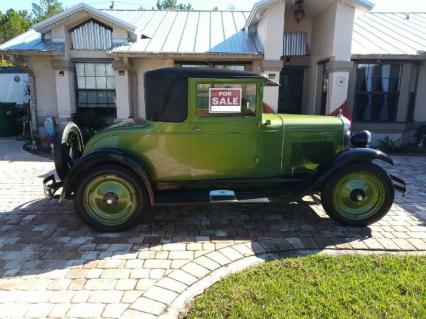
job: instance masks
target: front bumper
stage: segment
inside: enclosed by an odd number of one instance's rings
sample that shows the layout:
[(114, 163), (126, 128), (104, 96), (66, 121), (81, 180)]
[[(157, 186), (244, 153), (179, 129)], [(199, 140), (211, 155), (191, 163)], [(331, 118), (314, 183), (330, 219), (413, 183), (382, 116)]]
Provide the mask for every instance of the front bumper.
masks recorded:
[(58, 199), (59, 195), (54, 194), (63, 186), (63, 182), (61, 181), (56, 181), (55, 176), (52, 174), (44, 179), (43, 181), (44, 193), (46, 198), (50, 198), (50, 199), (54, 198)]
[(398, 177), (391, 174), (390, 175), (390, 176), (394, 184), (394, 186), (395, 190), (401, 192), (403, 197), (405, 197), (407, 190), (407, 185), (405, 181)]

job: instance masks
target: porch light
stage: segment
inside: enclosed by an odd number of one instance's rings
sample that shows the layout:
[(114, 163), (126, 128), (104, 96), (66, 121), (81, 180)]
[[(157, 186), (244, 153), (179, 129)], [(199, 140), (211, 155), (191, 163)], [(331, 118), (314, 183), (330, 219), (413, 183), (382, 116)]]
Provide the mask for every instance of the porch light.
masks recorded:
[(301, 22), (304, 18), (305, 20), (305, 11), (303, 7), (304, 1), (305, 0), (297, 0), (295, 3), (296, 8), (295, 8), (294, 12), (295, 18), (297, 23)]

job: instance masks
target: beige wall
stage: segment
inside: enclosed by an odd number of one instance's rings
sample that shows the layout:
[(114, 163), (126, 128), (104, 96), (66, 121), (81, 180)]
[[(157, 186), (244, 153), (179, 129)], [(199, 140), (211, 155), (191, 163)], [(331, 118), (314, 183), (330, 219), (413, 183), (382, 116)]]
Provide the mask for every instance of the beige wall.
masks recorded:
[(258, 34), (263, 46), (264, 52), (264, 56), (265, 60), (280, 60), (282, 55), (283, 45), (284, 19), (285, 11), (285, 1), (280, 1), (267, 9), (259, 22), (257, 26), (257, 30)]
[[(280, 72), (282, 68), (282, 63), (281, 59), (283, 51), (283, 39), (285, 16), (285, 1), (280, 1), (266, 9), (257, 26), (257, 32), (263, 47), (264, 55), (264, 62), (262, 65), (262, 71), (270, 77), (276, 82), (280, 82)], [(279, 87), (266, 87), (264, 90), (264, 102), (268, 104), (274, 111), (278, 110)]]
[(136, 109), (134, 114), (135, 118), (145, 118), (145, 110), (144, 87), (144, 73), (147, 71), (165, 67), (173, 67), (175, 62), (171, 59), (165, 59), (161, 60), (157, 59), (153, 59), (133, 58), (132, 61), (133, 69), (136, 73), (137, 89), (137, 93)]
[(420, 68), (419, 76), (418, 80), (417, 91), (416, 102), (415, 106), (414, 121), (419, 122), (426, 122), (426, 64), (423, 64)]
[(30, 57), (30, 69), (34, 72), (35, 78), (36, 97), (37, 109), (37, 116), (39, 117), (52, 116), (57, 117), (58, 115), (57, 105), (56, 86), (55, 73), (50, 64), (51, 58), (47, 57), (35, 57)]
[(337, 3), (334, 3), (329, 6), (320, 14), (313, 19), (312, 24), (312, 39), (311, 54), (312, 58), (315, 63), (321, 60), (331, 57), (333, 54), (334, 26), (335, 26)]
[(351, 58), (351, 49), (352, 41), (353, 25), (355, 10), (354, 8), (344, 4), (343, 2), (337, 2), (336, 7), (336, 12), (334, 32), (333, 46), (333, 50), (331, 55), (335, 57), (333, 58), (338, 61), (349, 61)]
[[(322, 66), (317, 63), (324, 60), (337, 61), (350, 61), (351, 57), (351, 52), (352, 32), (355, 9), (343, 2), (335, 1), (327, 7), (319, 14), (312, 19), (311, 48), (310, 52), (311, 56), (311, 63), (309, 72), (310, 76), (307, 85), (307, 94), (303, 107), (304, 112), (309, 113), (314, 113), (319, 112), (319, 107), (321, 98)], [(340, 69), (331, 69), (329, 76), (329, 90), (327, 98), (327, 113), (332, 112), (342, 104), (347, 99), (349, 78), (349, 74), (348, 70)]]

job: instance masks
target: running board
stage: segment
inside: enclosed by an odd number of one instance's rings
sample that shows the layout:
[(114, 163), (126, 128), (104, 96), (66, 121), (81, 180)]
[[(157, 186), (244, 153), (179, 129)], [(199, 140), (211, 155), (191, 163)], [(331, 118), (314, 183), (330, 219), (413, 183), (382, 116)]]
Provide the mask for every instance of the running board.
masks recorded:
[(236, 193), (232, 190), (213, 190), (211, 191), (193, 191), (183, 192), (169, 191), (157, 192), (155, 195), (155, 205), (158, 206), (183, 205), (192, 204), (233, 204), (237, 203), (241, 204), (264, 203), (271, 203), (272, 198), (263, 193), (249, 193), (244, 192)]

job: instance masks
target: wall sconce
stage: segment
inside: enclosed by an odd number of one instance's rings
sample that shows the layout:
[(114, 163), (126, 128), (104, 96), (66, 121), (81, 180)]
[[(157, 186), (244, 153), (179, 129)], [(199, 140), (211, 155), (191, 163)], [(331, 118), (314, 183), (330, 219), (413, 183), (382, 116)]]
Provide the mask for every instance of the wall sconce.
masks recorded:
[(59, 71), (59, 76), (63, 77), (64, 75), (64, 71)]
[(298, 23), (305, 19), (305, 15), (306, 16), (304, 8), (303, 9), (304, 0), (297, 0), (295, 3), (296, 7), (294, 11), (295, 18), (297, 23)]

